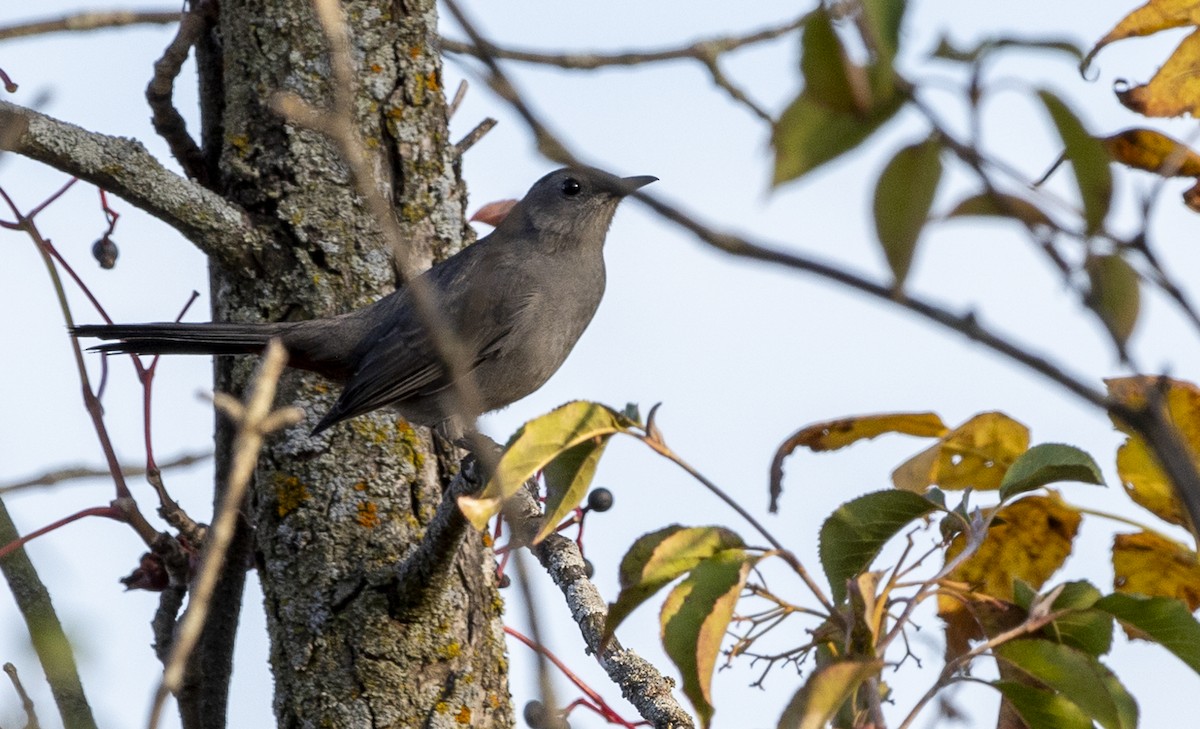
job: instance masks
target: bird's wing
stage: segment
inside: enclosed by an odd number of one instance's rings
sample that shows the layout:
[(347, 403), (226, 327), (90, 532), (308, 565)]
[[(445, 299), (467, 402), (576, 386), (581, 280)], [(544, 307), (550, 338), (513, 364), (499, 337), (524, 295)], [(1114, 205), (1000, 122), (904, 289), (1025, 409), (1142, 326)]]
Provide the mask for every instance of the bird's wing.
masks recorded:
[[(394, 316), (384, 317), (388, 323), (370, 336), (371, 343), (348, 380), (338, 400), (317, 426), (318, 432), (342, 420), (393, 404), (401, 404), (406, 400), (432, 396), (450, 387), (453, 382), (424, 325), (406, 303), (396, 307)], [(499, 352), (509, 331), (503, 306), (496, 306), (495, 295), (481, 296), (472, 291), (458, 300), (445, 302), (444, 309), (460, 313), (459, 320), (449, 322), (464, 340), (460, 342), (470, 358), (465, 369), (471, 371)]]

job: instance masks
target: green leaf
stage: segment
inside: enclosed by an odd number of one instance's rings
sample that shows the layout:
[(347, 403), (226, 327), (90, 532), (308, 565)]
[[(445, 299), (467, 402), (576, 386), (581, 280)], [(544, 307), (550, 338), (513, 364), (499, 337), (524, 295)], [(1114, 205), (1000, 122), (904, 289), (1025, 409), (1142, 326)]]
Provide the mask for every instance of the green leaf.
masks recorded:
[(1112, 616), (1102, 610), (1086, 609), (1071, 612), (1047, 625), (1040, 633), (1049, 639), (1095, 656), (1106, 654), (1111, 649), (1113, 633)]
[(611, 436), (599, 436), (578, 444), (562, 452), (542, 469), (546, 487), (545, 513), (541, 528), (533, 540), (536, 544), (553, 532), (561, 521), (579, 505), (586, 494), (594, 476), (598, 462)]
[(1041, 633), (1048, 638), (1096, 656), (1105, 654), (1111, 649), (1113, 633), (1112, 617), (1106, 612), (1093, 608), (1101, 597), (1100, 591), (1089, 582), (1081, 580), (1064, 583), (1061, 590), (1051, 606), (1055, 610), (1072, 610), (1042, 629)]
[(1031, 228), (1042, 226), (1053, 227), (1053, 222), (1042, 210), (1032, 203), (1020, 197), (998, 192), (990, 193), (985, 192), (970, 196), (960, 201), (945, 217), (948, 218), (980, 216), (1012, 218)]
[(1031, 609), (1033, 602), (1038, 596), (1036, 590), (1024, 580), (1020, 578), (1013, 578), (1013, 603), (1024, 610), (1027, 611)]
[(1092, 608), (1101, 599), (1101, 592), (1086, 579), (1064, 583), (1061, 590), (1051, 606), (1054, 610), (1069, 609), (1085, 609)]
[(836, 602), (845, 600), (847, 581), (867, 568), (875, 558), (885, 543), (913, 521), (939, 508), (934, 503), (915, 493), (897, 490), (889, 490), (864, 495), (842, 505), (827, 518), (821, 528), (819, 548), (821, 561)]
[(1140, 284), (1138, 275), (1134, 268), (1119, 255), (1098, 255), (1089, 257), (1085, 263), (1085, 269), (1088, 275), (1090, 287), (1086, 302), (1097, 314), (1116, 342), (1122, 349), (1136, 326), (1140, 308)]
[(1200, 625), (1184, 603), (1177, 599), (1165, 597), (1145, 597), (1119, 593), (1114, 593), (1103, 598), (1094, 606), (1112, 615), (1125, 625), (1138, 631), (1164, 647), (1183, 661), (1194, 671), (1200, 675)]
[(1065, 645), (1038, 639), (1021, 639), (1008, 642), (994, 649), (996, 656), (1026, 673), (1059, 693), (1106, 729), (1135, 729), (1137, 724), (1137, 711), (1136, 704), (1126, 690), (1098, 660), (1087, 653)]
[(1029, 449), (1014, 461), (1002, 479), (999, 487), (1001, 499), (1008, 499), (1018, 494), (1036, 489), (1054, 482), (1069, 481), (1103, 485), (1104, 481), (1098, 465), (1089, 454), (1073, 446), (1062, 444), (1040, 444)]
[(1113, 183), (1110, 165), (1110, 158), (1102, 142), (1089, 134), (1083, 124), (1062, 100), (1049, 91), (1043, 90), (1038, 92), (1052, 119), (1065, 148), (1065, 157), (1071, 162), (1084, 210), (1085, 229), (1088, 234), (1093, 234), (1101, 230), (1110, 208), (1113, 191)]
[(672, 525), (640, 537), (630, 548), (622, 559), (619, 572), (621, 590), (616, 601), (610, 604), (604, 628), (604, 642), (610, 638), (619, 624), (637, 607), (663, 587), (681, 575), (690, 571), (703, 561), (719, 553), (744, 547), (744, 541), (735, 533), (722, 527), (687, 527)]
[(861, 4), (864, 19), (877, 48), (882, 56), (879, 62), (890, 67), (892, 59), (896, 56), (899, 48), (900, 30), (907, 4), (906, 0), (863, 0)]
[[(1046, 626), (1040, 631), (1040, 635), (1050, 640), (1067, 645), (1097, 656), (1107, 653), (1111, 648), (1113, 629), (1111, 616), (1099, 610), (1090, 609), (1101, 596), (1099, 590), (1086, 581), (1074, 581), (1049, 589), (1047, 593), (1060, 590), (1051, 607), (1054, 610), (1072, 610), (1070, 612)], [(1028, 612), (1039, 595), (1022, 579), (1013, 579), (1013, 603)]]
[(805, 24), (802, 39), (801, 71), (805, 85), (804, 95), (828, 110), (845, 113), (861, 113), (870, 103), (866, 77), (862, 68), (851, 63), (834, 29), (828, 13), (821, 8), (810, 14)]
[(636, 428), (637, 424), (616, 411), (601, 404), (584, 401), (573, 401), (526, 423), (512, 437), (498, 463), (492, 478), (478, 497), (463, 496), (458, 499), (460, 508), (471, 523), (478, 529), (483, 529), (489, 519), (499, 511), (501, 504), (527, 480), (562, 454), (578, 445), (590, 441), (598, 445), (608, 436)]
[(713, 713), (711, 698), (711, 679), (726, 631), (745, 580), (755, 560), (740, 549), (730, 549), (719, 553), (697, 565), (685, 579), (670, 592), (659, 615), (664, 648), (681, 673), (684, 692), (694, 707), (704, 727), (708, 727)]
[(781, 716), (777, 725), (778, 729), (823, 729), (841, 707), (852, 696), (862, 682), (878, 674), (884, 665), (882, 661), (842, 661), (819, 668), (795, 694)]
[(896, 289), (901, 288), (910, 268), (920, 234), (926, 224), (942, 171), (940, 143), (932, 138), (921, 143), (905, 147), (898, 152), (883, 170), (876, 185), (874, 200), (874, 216), (877, 235), (895, 279)]
[(1056, 51), (1070, 55), (1081, 62), (1084, 56), (1082, 49), (1070, 40), (1049, 38), (1045, 39), (1013, 38), (1002, 37), (988, 39), (969, 49), (961, 49), (954, 46), (947, 38), (943, 37), (932, 54), (933, 57), (957, 62), (974, 63), (998, 51), (1007, 49)]
[(863, 115), (831, 110), (810, 97), (806, 92), (802, 92), (783, 113), (775, 125), (771, 141), (775, 152), (774, 182), (775, 186), (802, 176), (858, 146), (893, 116), (901, 105), (898, 98)]
[(1063, 696), (1050, 691), (1015, 682), (998, 681), (993, 684), (1009, 702), (1028, 726), (1037, 729), (1093, 729), (1094, 725), (1092, 719), (1081, 709)]

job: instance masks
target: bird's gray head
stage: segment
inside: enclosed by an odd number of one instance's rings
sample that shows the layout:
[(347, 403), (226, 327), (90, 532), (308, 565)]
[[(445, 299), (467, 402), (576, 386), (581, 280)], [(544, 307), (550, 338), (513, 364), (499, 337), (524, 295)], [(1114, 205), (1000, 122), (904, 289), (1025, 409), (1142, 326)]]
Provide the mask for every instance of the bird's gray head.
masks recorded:
[(546, 175), (535, 183), (526, 195), (508, 215), (500, 226), (514, 233), (522, 229), (536, 231), (538, 240), (553, 245), (602, 242), (621, 199), (635, 190), (658, 179), (652, 176), (619, 177), (594, 168), (562, 168)]

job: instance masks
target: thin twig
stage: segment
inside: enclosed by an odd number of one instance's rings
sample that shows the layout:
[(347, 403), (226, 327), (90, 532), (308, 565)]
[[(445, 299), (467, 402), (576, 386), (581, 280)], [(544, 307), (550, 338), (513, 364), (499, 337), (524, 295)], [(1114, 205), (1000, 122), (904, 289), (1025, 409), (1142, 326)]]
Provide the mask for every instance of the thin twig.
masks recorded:
[(178, 10), (123, 10), (121, 11), (89, 11), (65, 15), (57, 17), (0, 27), (0, 41), (16, 38), (33, 36), (61, 32), (78, 32), (141, 24), (168, 24), (179, 21), (181, 14)]
[(464, 99), (469, 87), (468, 81), (463, 78), (460, 82), (452, 99), (447, 108), (446, 115), (448, 120), (453, 118)]
[[(71, 344), (86, 409), (90, 417), (115, 486), (116, 496), (111, 505), (124, 512), (126, 520), (143, 541), (150, 546), (159, 535), (141, 513), (126, 484), (103, 418), (103, 410), (91, 385), (81, 347), (75, 339), (71, 337)], [(29, 235), (39, 253), (42, 257), (53, 286), (65, 322), (68, 327), (75, 325), (62, 280), (52, 257), (50, 244), (43, 237), (32, 219), (21, 214), (7, 194), (0, 188), (0, 193), (18, 219), (20, 228)]]
[[(154, 129), (167, 143), (172, 154), (179, 163), (188, 177), (206, 186), (210, 183), (203, 152), (187, 131), (185, 120), (173, 104), (174, 82), (187, 58), (189, 51), (199, 38), (207, 22), (201, 10), (184, 13), (175, 36), (159, 60), (155, 62), (153, 76), (146, 89), (145, 95), (152, 111), (152, 121)], [(206, 3), (198, 3), (199, 8)]]
[(265, 436), (272, 432), (299, 422), (304, 415), (298, 408), (288, 407), (271, 411), (277, 384), (286, 362), (286, 353), (281, 343), (273, 339), (265, 350), (263, 359), (247, 393), (244, 407), (230, 396), (219, 393), (213, 402), (237, 425), (227, 489), (209, 534), (187, 611), (182, 619), (159, 687), (156, 692), (148, 726), (153, 729), (158, 726), (166, 697), (181, 687), (188, 659), (199, 638), (208, 614), (212, 595), (221, 573), (227, 551), (235, 533), (241, 509)]
[(27, 718), (27, 721), (24, 729), (40, 729), (40, 724), (36, 712), (36, 707), (33, 701), (26, 691), (20, 680), (16, 667), (11, 663), (5, 663), (3, 667), (4, 672), (8, 675), (21, 702)]
[[(0, 486), (0, 494), (41, 486), (51, 486), (69, 481), (110, 476), (108, 469), (86, 466), (72, 466), (52, 470), (35, 477)], [(213, 454), (207, 453), (184, 454), (159, 465), (159, 470), (167, 470), (185, 467), (208, 460)], [(121, 473), (126, 477), (136, 477), (146, 475), (147, 471), (143, 466), (125, 464), (120, 466)]]
[(642, 442), (680, 467), (731, 508), (765, 538), (779, 555), (798, 575), (822, 605), (829, 615), (834, 615), (837, 611), (833, 604), (816, 581), (792, 551), (788, 549), (752, 515), (734, 499), (668, 447), (661, 439), (654, 437), (641, 437)]
[(495, 119), (488, 117), (483, 120), (477, 125), (458, 142), (454, 145), (456, 154), (460, 156), (473, 146), (498, 123)]
[(947, 662), (936, 681), (914, 706), (897, 729), (906, 729), (911, 725), (925, 705), (941, 691), (951, 680), (958, 669), (975, 658), (1009, 641), (1037, 631), (1060, 618), (1069, 611), (1053, 611), (1038, 617), (1032, 616), (1021, 624), (988, 640)]
[(810, 13), (806, 13), (788, 23), (741, 35), (730, 35), (711, 38), (678, 48), (650, 50), (632, 50), (604, 53), (547, 53), (523, 49), (499, 48), (490, 44), (484, 47), (474, 38), (468, 43), (444, 37), (440, 39), (442, 49), (448, 52), (473, 56), (486, 62), (486, 57), (552, 66), (574, 70), (591, 70), (604, 67), (641, 65), (648, 63), (687, 59), (704, 60), (717, 55), (781, 37), (802, 27)]

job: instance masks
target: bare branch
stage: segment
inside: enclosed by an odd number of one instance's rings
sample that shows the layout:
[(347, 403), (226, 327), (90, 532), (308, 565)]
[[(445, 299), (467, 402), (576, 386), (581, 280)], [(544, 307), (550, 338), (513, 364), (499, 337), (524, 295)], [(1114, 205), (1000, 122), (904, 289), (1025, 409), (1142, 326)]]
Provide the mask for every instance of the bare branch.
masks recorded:
[(684, 59), (693, 59), (705, 63), (708, 59), (733, 50), (775, 39), (801, 28), (808, 17), (807, 13), (785, 24), (742, 35), (720, 36), (677, 48), (653, 50), (632, 50), (609, 53), (547, 53), (529, 50), (498, 48), (490, 45), (484, 50), (474, 39), (469, 43), (443, 37), (440, 40), (443, 51), (473, 56), (482, 60), (487, 56), (494, 58), (545, 65), (574, 70), (592, 70), (604, 67), (629, 66)]
[(768, 124), (773, 123), (771, 115), (751, 99), (721, 71), (718, 58), (723, 54), (748, 46), (776, 39), (802, 27), (807, 18), (806, 13), (790, 22), (743, 35), (724, 36), (697, 42), (683, 47), (657, 50), (634, 50), (611, 53), (548, 53), (526, 50), (500, 48), (489, 44), (485, 47), (475, 41), (468, 43), (442, 37), (441, 44), (444, 51), (472, 56), (484, 60), (489, 57), (577, 70), (592, 70), (607, 67), (622, 67), (677, 60), (696, 60), (707, 70), (715, 84), (730, 96)]
[[(211, 191), (168, 170), (137, 141), (89, 131), (77, 126), (7, 102), (0, 101), (0, 141), (8, 149), (85, 180), (116, 194), (178, 230), (204, 253), (223, 265), (233, 268), (253, 267), (253, 256), (264, 244), (264, 237), (249, 225), (242, 210)], [(5, 130), (23, 124), (27, 127), (18, 135), (8, 135)]]
[(156, 132), (166, 141), (173, 155), (190, 178), (210, 187), (205, 160), (201, 149), (188, 133), (185, 121), (173, 104), (174, 81), (187, 58), (189, 51), (201, 35), (207, 21), (200, 11), (193, 11), (183, 15), (175, 37), (155, 64), (153, 77), (147, 87), (145, 94), (152, 111), (152, 122)]
[[(97, 726), (81, 684), (75, 662), (73, 650), (54, 609), (48, 592), (23, 548), (16, 550), (0, 561), (0, 567), (29, 630), (30, 638), (44, 670), (65, 729), (96, 729)], [(7, 544), (20, 537), (3, 502), (0, 502), (0, 543)]]
[(62, 32), (78, 32), (141, 24), (170, 24), (179, 20), (181, 13), (173, 10), (124, 10), (122, 11), (87, 11), (41, 20), (0, 27), (0, 41), (16, 38)]
[(498, 123), (495, 119), (488, 117), (483, 120), (459, 141), (454, 145), (457, 153), (460, 156), (473, 146)]
[(25, 729), (40, 729), (40, 723), (37, 717), (35, 704), (26, 691), (20, 680), (16, 667), (11, 663), (5, 663), (3, 667), (4, 672), (8, 675), (21, 702), (27, 718)]
[[(594, 584), (587, 578), (582, 554), (574, 540), (553, 533), (543, 541), (530, 549), (561, 591), (590, 653), (594, 655), (611, 680), (620, 688), (624, 697), (631, 702), (642, 717), (657, 727), (691, 728), (695, 726), (691, 716), (679, 705), (672, 693), (674, 682), (661, 674), (656, 667), (633, 651), (623, 648), (614, 637), (603, 647), (603, 629), (607, 614), (607, 605)], [(506, 504), (505, 516), (513, 528), (514, 544), (526, 543), (536, 533), (542, 514), (533, 496), (525, 489), (519, 489)]]
[[(53, 470), (36, 477), (0, 486), (0, 494), (41, 486), (53, 486), (67, 481), (91, 478), (110, 477), (109, 469), (85, 466), (72, 466)], [(159, 464), (158, 469), (163, 470), (184, 467), (208, 460), (212, 457), (211, 453), (184, 454), (165, 463)], [(130, 465), (121, 465), (121, 471), (125, 477), (143, 476), (147, 473), (145, 467)]]

